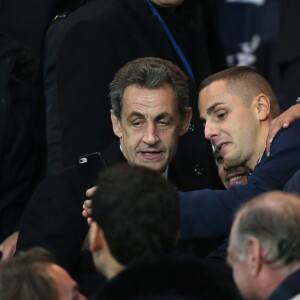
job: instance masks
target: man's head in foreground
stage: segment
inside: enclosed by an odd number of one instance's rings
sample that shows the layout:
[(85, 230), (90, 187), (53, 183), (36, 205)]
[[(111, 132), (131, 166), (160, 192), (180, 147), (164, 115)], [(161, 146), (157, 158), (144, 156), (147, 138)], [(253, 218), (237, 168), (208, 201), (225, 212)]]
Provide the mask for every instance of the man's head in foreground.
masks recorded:
[(92, 216), (93, 222), (90, 229), (89, 238), (90, 249), (97, 269), (108, 278), (112, 278), (127, 266), (134, 263), (147, 258), (169, 255), (174, 249), (179, 228), (179, 208), (177, 192), (173, 186), (159, 173), (144, 167), (131, 166), (125, 164), (123, 165), (118, 165), (108, 169), (101, 173), (97, 190), (93, 198), (92, 207)]
[(71, 278), (67, 272), (58, 265), (54, 263), (51, 254), (45, 249), (36, 247), (29, 250), (20, 252), (15, 256), (9, 260), (0, 263), (0, 295), (2, 300), (13, 300), (17, 299), (22, 300), (42, 299), (57, 300), (82, 300), (86, 298), (79, 293), (76, 282)]
[(126, 159), (133, 165), (144, 166), (157, 171), (164, 172), (176, 152), (179, 137), (187, 132), (191, 120), (192, 112), (188, 104), (189, 91), (187, 78), (181, 70), (171, 62), (157, 58), (148, 57), (135, 60), (128, 63), (117, 72), (110, 86), (110, 96), (112, 108), (111, 112), (111, 116), (114, 133), (119, 137), (122, 151)]
[(267, 299), (274, 290), (292, 273), (300, 268), (300, 198), (294, 195), (282, 192), (269, 192), (260, 195), (243, 206), (238, 212), (236, 216), (231, 230), (228, 251), (228, 261), (232, 266), (234, 279), (241, 293), (245, 299), (250, 300), (254, 299), (259, 300)]
[(269, 83), (257, 72), (254, 69), (246, 67), (233, 67), (217, 73), (207, 78), (202, 82), (199, 95), (199, 107), (200, 117), (203, 121), (205, 128), (205, 137), (210, 140), (224, 159), (228, 167), (244, 166), (253, 171), (264, 150), (271, 120), (279, 114), (279, 107), (274, 93)]

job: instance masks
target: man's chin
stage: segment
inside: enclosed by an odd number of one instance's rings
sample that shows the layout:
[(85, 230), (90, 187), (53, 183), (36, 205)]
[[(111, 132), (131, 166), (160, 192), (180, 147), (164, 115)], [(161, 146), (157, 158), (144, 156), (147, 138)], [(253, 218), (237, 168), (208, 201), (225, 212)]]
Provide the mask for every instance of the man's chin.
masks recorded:
[(166, 168), (165, 164), (163, 164), (159, 162), (140, 161), (139, 164), (141, 166), (151, 169), (151, 170), (163, 173)]

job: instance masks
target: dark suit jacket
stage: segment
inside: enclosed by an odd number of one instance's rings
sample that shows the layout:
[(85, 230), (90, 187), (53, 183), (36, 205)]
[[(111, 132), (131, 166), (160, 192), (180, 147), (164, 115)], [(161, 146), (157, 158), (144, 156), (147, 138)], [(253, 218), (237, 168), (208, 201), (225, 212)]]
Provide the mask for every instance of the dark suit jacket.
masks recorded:
[(61, 128), (58, 107), (57, 82), (56, 71), (57, 57), (62, 41), (69, 30), (77, 23), (87, 18), (100, 12), (107, 3), (105, 0), (90, 0), (83, 4), (82, 3), (83, 1), (71, 10), (65, 11), (55, 17), (48, 29), (45, 37), (44, 48), (43, 77), (46, 102), (46, 119), (47, 141), (47, 174), (53, 174), (61, 170), (62, 170), (61, 137)]
[(300, 119), (291, 124), (289, 128), (280, 130), (275, 137), (272, 143), (270, 156), (267, 158), (265, 153), (253, 172), (250, 176), (246, 185), (239, 185), (223, 191), (213, 190), (208, 189), (183, 193), (181, 193), (180, 201), (181, 205), (181, 237), (184, 239), (195, 238), (220, 237), (228, 235), (232, 221), (234, 213), (238, 207), (247, 201), (261, 193), (273, 190), (283, 190), (285, 184), (300, 167), (300, 141), (299, 137), (300, 127)]
[(0, 139), (0, 243), (8, 236), (12, 233), (17, 230), (22, 213), (37, 183), (42, 176), (42, 162), (40, 154), (42, 152), (42, 127), (39, 118), (42, 114), (40, 106), (39, 90), (34, 79), (36, 75), (38, 59), (33, 50), (10, 37), (5, 35), (0, 29)]
[[(59, 107), (62, 129), (62, 154), (64, 167), (73, 164), (76, 157), (83, 153), (88, 153), (105, 149), (111, 142), (114, 137), (110, 119), (110, 103), (108, 97), (108, 88), (117, 70), (129, 61), (140, 57), (155, 56), (166, 59), (178, 64), (184, 69), (179, 59), (170, 44), (156, 17), (153, 16), (145, 0), (113, 0), (98, 15), (76, 24), (67, 34), (59, 51), (57, 65)], [(174, 162), (181, 171), (184, 179), (193, 189), (208, 187), (215, 188), (219, 183), (214, 161), (212, 157), (210, 144), (205, 140), (202, 126), (198, 117), (197, 100), (197, 86), (202, 79), (211, 73), (205, 38), (202, 31), (191, 22), (189, 26), (188, 34), (182, 36), (189, 39), (190, 43), (184, 43), (183, 48), (186, 49), (197, 81), (195, 85), (191, 83), (191, 90), (190, 105), (193, 109), (193, 117), (192, 124), (188, 133), (180, 138), (178, 149)], [(182, 33), (174, 32), (175, 37), (181, 41)], [(187, 6), (192, 1), (186, 1)]]
[(138, 262), (128, 267), (106, 283), (94, 296), (88, 299), (93, 300), (110, 300), (127, 299), (168, 300), (172, 299), (181, 300), (193, 300), (197, 299), (210, 300), (228, 299), (229, 300), (240, 299), (235, 289), (228, 282), (221, 279), (200, 260), (195, 258), (183, 255), (175, 255), (169, 257), (150, 259)]
[[(81, 174), (78, 167), (74, 166), (58, 174), (49, 176), (38, 186), (25, 211), (22, 217), (19, 237), (17, 245), (17, 250), (24, 250), (34, 246), (40, 246), (45, 248), (52, 252), (57, 259), (59, 264), (65, 268), (79, 283), (81, 289), (88, 294), (93, 288), (89, 282), (94, 280), (95, 271), (91, 260), (91, 255), (86, 251), (81, 251), (86, 236), (88, 231), (88, 225), (86, 220), (82, 215), (82, 207), (83, 203), (86, 198), (85, 193), (84, 183), (81, 179)], [(124, 157), (120, 150), (119, 142), (115, 141), (103, 154), (107, 167), (116, 164), (126, 162)], [(175, 168), (170, 163), (168, 171), (168, 177), (179, 190), (184, 188)], [(90, 274), (93, 278), (89, 279)]]
[(300, 94), (300, 87), (299, 83), (300, 79), (300, 22), (299, 18), (300, 6), (300, 2), (296, 0), (280, 0), (281, 8), (280, 30), (278, 46), (278, 57), (282, 83), (282, 91), (281, 108), (284, 109), (289, 108), (295, 101)]

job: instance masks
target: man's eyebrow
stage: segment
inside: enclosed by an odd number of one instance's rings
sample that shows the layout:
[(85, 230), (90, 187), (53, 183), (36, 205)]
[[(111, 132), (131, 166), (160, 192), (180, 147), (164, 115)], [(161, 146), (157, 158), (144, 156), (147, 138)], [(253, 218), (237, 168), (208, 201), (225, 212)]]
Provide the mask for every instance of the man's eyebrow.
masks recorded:
[(165, 112), (159, 114), (153, 119), (156, 121), (160, 120), (164, 118), (172, 118), (172, 117), (169, 113)]
[(218, 105), (222, 105), (223, 103), (218, 102), (216, 103), (215, 103), (212, 105), (207, 109), (207, 113), (208, 115), (212, 114), (212, 113)]
[(128, 115), (128, 119), (132, 118), (133, 117), (144, 117), (144, 115), (139, 112), (134, 111), (132, 112)]

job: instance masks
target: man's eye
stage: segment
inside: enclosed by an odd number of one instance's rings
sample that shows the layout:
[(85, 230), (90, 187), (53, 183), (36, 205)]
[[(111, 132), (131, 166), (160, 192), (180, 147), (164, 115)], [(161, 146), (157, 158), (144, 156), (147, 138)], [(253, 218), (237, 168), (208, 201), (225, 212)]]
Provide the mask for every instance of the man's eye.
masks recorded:
[(222, 120), (226, 117), (227, 113), (228, 112), (223, 111), (219, 111), (215, 113), (217, 114), (216, 115), (217, 119)]
[(170, 123), (170, 121), (162, 120), (158, 122), (158, 125), (162, 127), (165, 127), (169, 125)]
[(135, 121), (131, 123), (133, 127), (138, 128), (140, 128), (142, 126), (142, 122), (140, 121)]

